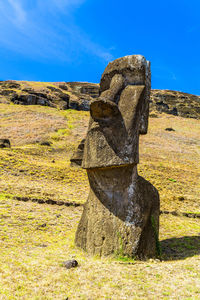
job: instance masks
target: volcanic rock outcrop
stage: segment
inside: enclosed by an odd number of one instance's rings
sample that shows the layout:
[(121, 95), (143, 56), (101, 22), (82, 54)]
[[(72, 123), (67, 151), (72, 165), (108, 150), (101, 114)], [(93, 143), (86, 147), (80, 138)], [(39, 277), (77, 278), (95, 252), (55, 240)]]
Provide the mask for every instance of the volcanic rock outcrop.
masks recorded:
[[(60, 108), (65, 110), (70, 109), (81, 110), (85, 111), (89, 110), (90, 104), (93, 98), (97, 98), (100, 92), (100, 88), (99, 84), (84, 82), (56, 82), (52, 83), (42, 82), (14, 81), (0, 81), (0, 103), (10, 103), (26, 105), (42, 105)], [(165, 113), (177, 116), (200, 119), (200, 96), (197, 96), (181, 92), (168, 90), (151, 90), (150, 101), (150, 112), (157, 113)]]
[(164, 113), (171, 114), (177, 116), (191, 118), (199, 119), (200, 117), (200, 97), (195, 95), (190, 94), (176, 91), (166, 90), (153, 90), (151, 91), (150, 102), (150, 110), (153, 111), (157, 111), (160, 113)]
[(81, 87), (75, 83), (58, 82), (54, 83), (39, 82), (17, 81), (8, 81), (0, 81), (0, 103), (11, 103), (25, 105), (38, 105), (54, 107), (61, 109), (72, 109), (79, 110), (88, 111), (90, 103), (93, 98), (91, 97), (97, 97), (99, 93), (99, 87), (97, 84), (81, 83)]
[(82, 167), (86, 169), (90, 185), (90, 192), (76, 233), (75, 244), (93, 255), (103, 255), (118, 254), (142, 258), (156, 256), (157, 252), (159, 224), (159, 196), (157, 190), (147, 181), (137, 174), (137, 165), (139, 161), (139, 134), (147, 134), (149, 107), (150, 85), (150, 64), (143, 56), (135, 55), (117, 59), (109, 64), (102, 75), (100, 86), (100, 97), (93, 101), (90, 106), (90, 116), (89, 126), (85, 143)]

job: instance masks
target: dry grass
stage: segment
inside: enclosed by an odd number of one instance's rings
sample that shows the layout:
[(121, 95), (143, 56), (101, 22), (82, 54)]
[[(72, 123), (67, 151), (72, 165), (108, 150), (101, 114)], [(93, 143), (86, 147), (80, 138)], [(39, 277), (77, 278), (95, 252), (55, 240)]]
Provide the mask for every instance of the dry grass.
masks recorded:
[[(150, 119), (149, 133), (145, 136), (141, 136), (140, 151), (140, 162), (139, 169), (142, 175), (149, 180), (156, 186), (160, 193), (161, 199), (161, 209), (187, 211), (200, 211), (199, 197), (200, 187), (200, 140), (199, 136), (200, 130), (200, 124), (198, 120), (192, 119), (186, 119), (163, 114), (158, 118)], [(168, 128), (171, 127), (176, 131), (165, 131), (165, 128)]]
[[(81, 213), (81, 208), (66, 208), (62, 207), (36, 204), (31, 202), (23, 203), (7, 199), (1, 199), (1, 224), (0, 291), (1, 299), (65, 299), (69, 296), (69, 299), (199, 299), (199, 276), (200, 258), (199, 254), (200, 240), (198, 233), (200, 229), (198, 221), (172, 216), (161, 216), (161, 243), (169, 245), (166, 251), (170, 249), (170, 253), (166, 252), (164, 261), (151, 260), (144, 262), (135, 261), (131, 264), (121, 262), (113, 258), (93, 258), (74, 247), (73, 243), (75, 230)], [(62, 266), (62, 262), (75, 257), (79, 263), (78, 269), (67, 270)]]
[[(200, 299), (200, 279), (199, 275), (200, 261), (200, 220), (161, 214), (160, 235), (160, 240), (163, 251), (162, 260), (150, 260), (143, 262), (121, 259), (115, 257), (105, 258), (91, 257), (74, 246), (74, 235), (82, 211), (81, 207), (68, 207), (12, 200), (15, 196), (44, 199), (50, 199), (85, 203), (88, 191), (88, 184), (85, 171), (74, 167), (70, 167), (69, 158), (79, 142), (84, 136), (87, 129), (88, 113), (73, 111), (61, 111), (45, 107), (28, 107), (0, 104), (1, 127), (0, 134), (2, 138), (10, 137), (13, 147), (10, 149), (0, 149), (0, 254), (0, 299), (67, 299), (135, 299)], [(150, 118), (149, 134), (141, 138), (139, 173), (148, 179), (158, 188), (161, 198), (161, 208), (170, 211), (175, 210), (183, 212), (199, 212), (198, 192), (199, 186), (199, 120), (185, 119), (161, 114), (158, 118)], [(76, 258), (79, 263), (79, 268), (67, 270), (62, 266), (62, 262), (71, 258)], [(52, 146), (41, 146), (37, 141), (50, 141)], [(25, 130), (31, 124), (32, 131), (29, 137)], [(172, 127), (177, 131), (173, 132), (165, 131), (165, 127)]]
[(65, 117), (60, 112), (53, 108), (49, 108), (44, 109), (40, 106), (27, 106), (7, 105), (1, 104), (0, 109), (0, 119), (1, 123), (0, 130), (0, 136), (10, 139), (13, 146), (18, 146), (38, 142), (42, 139), (48, 138), (50, 132), (54, 132), (61, 128), (67, 128), (67, 121)]
[[(0, 108), (1, 112), (1, 123), (0, 134), (3, 138), (7, 138), (11, 139), (12, 149), (1, 150), (0, 173), (1, 188), (3, 193), (11, 193), (16, 196), (35, 198), (42, 198), (71, 201), (84, 202), (88, 191), (87, 180), (85, 172), (81, 169), (70, 167), (69, 159), (76, 148), (87, 128), (88, 113), (73, 111), (61, 111), (47, 107), (31, 106), (30, 107), (24, 106), (7, 105), (1, 104)], [(51, 147), (39, 145), (41, 141), (46, 141), (50, 142)], [(82, 182), (82, 189), (77, 192), (77, 184)], [(10, 116), (8, 121), (7, 115)]]

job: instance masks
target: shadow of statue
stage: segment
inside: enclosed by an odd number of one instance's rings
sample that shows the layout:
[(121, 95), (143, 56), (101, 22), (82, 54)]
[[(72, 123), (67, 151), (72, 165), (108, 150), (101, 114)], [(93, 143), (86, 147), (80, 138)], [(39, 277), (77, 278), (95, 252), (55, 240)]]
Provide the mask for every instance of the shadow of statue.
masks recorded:
[(185, 236), (177, 238), (176, 237), (163, 240), (159, 243), (162, 249), (162, 260), (166, 261), (173, 260), (180, 260), (200, 254), (200, 235), (196, 236)]

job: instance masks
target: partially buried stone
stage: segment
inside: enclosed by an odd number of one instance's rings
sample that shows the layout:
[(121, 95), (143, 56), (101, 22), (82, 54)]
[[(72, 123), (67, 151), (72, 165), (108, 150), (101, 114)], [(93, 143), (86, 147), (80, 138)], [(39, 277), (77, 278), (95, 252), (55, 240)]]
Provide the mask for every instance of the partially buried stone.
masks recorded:
[(51, 146), (52, 143), (48, 141), (42, 141), (41, 140), (40, 145), (45, 146)]
[(78, 262), (75, 260), (69, 260), (64, 262), (63, 261), (63, 266), (67, 268), (67, 269), (74, 268), (78, 266)]
[(174, 129), (170, 127), (171, 128), (167, 128), (164, 130), (169, 131), (176, 131)]
[(0, 148), (10, 148), (11, 146), (10, 140), (8, 139), (0, 139)]

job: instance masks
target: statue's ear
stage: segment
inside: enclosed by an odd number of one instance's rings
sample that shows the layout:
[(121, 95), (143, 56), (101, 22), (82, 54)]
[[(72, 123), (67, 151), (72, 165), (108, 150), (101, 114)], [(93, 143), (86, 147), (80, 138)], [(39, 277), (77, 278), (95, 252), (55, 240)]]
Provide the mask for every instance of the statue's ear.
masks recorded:
[(147, 134), (148, 126), (149, 109), (149, 97), (146, 95), (144, 95), (144, 99), (142, 104), (140, 117), (139, 122), (139, 134)]
[(105, 121), (117, 116), (118, 114), (119, 116), (120, 112), (117, 105), (114, 102), (107, 100), (99, 98), (98, 100), (93, 101), (90, 105), (90, 113), (92, 118), (96, 121)]

